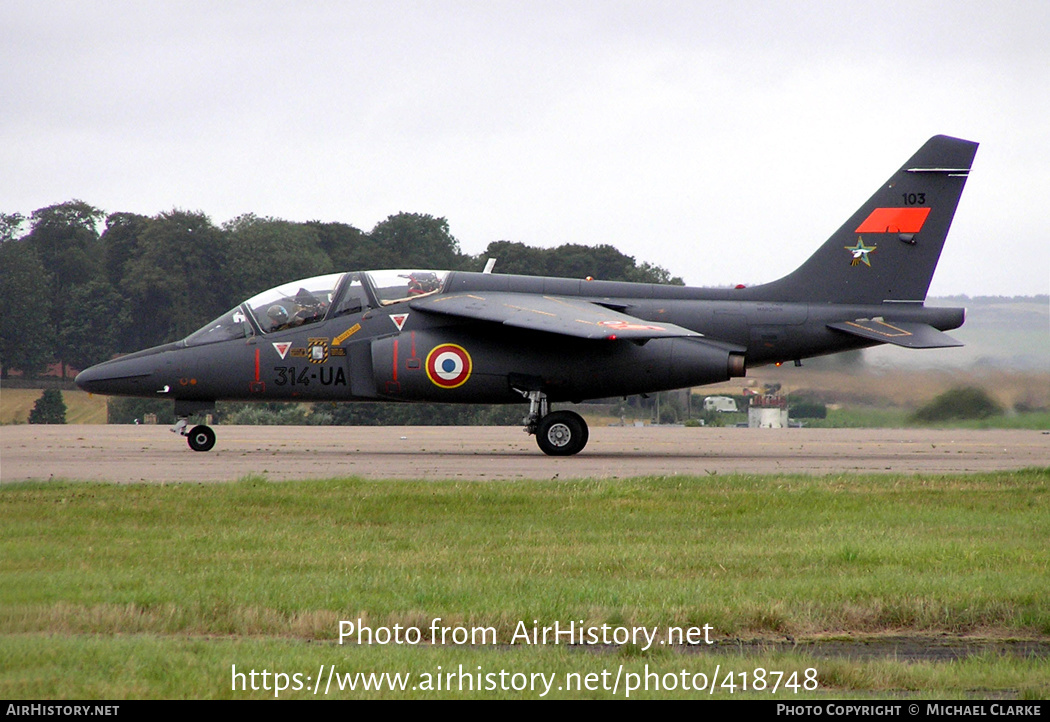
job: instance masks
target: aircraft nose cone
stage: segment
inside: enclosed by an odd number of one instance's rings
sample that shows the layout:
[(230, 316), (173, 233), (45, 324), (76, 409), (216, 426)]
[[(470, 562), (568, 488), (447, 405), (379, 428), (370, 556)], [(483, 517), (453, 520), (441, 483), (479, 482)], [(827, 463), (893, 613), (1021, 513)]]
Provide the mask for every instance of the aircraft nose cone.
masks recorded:
[(93, 366), (79, 373), (75, 379), (76, 385), (84, 391), (101, 394), (132, 395), (141, 394), (147, 387), (147, 383), (153, 374), (152, 369), (140, 360), (129, 360), (118, 359)]
[(104, 370), (101, 370), (98, 364), (82, 371), (74, 379), (75, 383), (80, 389), (90, 392), (100, 392), (99, 384), (108, 377)]

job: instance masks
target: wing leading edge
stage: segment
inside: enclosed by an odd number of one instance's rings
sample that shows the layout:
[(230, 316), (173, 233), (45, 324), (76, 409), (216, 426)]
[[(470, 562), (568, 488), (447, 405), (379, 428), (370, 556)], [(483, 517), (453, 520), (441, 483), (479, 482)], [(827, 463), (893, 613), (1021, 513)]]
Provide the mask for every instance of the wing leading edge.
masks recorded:
[(414, 310), (496, 323), (518, 328), (544, 332), (585, 339), (616, 339), (642, 341), (657, 338), (687, 337), (700, 338), (702, 334), (673, 324), (651, 322), (586, 301), (561, 297), (505, 292), (480, 292), (455, 294), (422, 299), (409, 304)]

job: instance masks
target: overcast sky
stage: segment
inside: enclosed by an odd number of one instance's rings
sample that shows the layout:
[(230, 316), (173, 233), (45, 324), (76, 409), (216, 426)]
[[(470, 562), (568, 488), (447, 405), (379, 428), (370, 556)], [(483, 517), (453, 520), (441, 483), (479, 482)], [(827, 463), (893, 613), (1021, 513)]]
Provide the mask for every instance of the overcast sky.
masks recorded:
[(77, 197), (103, 209), (153, 215), (174, 208), (204, 211), (217, 225), (245, 212), (294, 220), (341, 221), (365, 230), (401, 210), (444, 216), (465, 253), (479, 253), (493, 240), (512, 240), (538, 246), (609, 243), (637, 259), (666, 267), (692, 285), (751, 284), (775, 279), (798, 265), (931, 135), (945, 133), (982, 143), (930, 294), (1008, 295), (1050, 293), (1050, 246), (1043, 216), (1050, 198), (1050, 1), (715, 2), (590, 1), (155, 2), (0, 0), (0, 211), (23, 213)]

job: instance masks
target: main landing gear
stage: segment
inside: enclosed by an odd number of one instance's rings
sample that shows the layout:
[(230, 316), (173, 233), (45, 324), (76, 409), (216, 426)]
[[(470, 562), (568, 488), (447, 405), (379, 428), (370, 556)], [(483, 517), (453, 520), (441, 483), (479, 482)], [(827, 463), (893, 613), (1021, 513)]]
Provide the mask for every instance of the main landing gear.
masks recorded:
[(188, 418), (180, 418), (170, 430), (183, 436), (187, 437), (188, 444), (193, 451), (204, 452), (209, 451), (214, 447), (216, 440), (216, 434), (212, 428), (203, 424), (188, 428)]
[(550, 412), (546, 395), (539, 391), (523, 392), (530, 402), (529, 414), (524, 420), (526, 433), (535, 435), (539, 447), (545, 454), (553, 456), (571, 456), (581, 451), (585, 446), (589, 438), (589, 431), (585, 420), (577, 413), (565, 410)]

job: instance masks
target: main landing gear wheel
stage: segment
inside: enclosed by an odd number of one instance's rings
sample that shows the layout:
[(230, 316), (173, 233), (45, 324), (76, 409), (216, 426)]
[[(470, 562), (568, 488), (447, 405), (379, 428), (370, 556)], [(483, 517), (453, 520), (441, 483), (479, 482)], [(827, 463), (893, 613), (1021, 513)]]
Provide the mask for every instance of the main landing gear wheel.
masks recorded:
[(585, 420), (577, 413), (570, 411), (549, 412), (549, 404), (546, 394), (539, 390), (529, 390), (515, 389), (530, 401), (529, 414), (523, 420), (526, 433), (535, 434), (539, 448), (547, 455), (556, 456), (571, 456), (581, 451), (587, 443), (590, 434)]
[(589, 438), (589, 432), (585, 420), (577, 413), (563, 410), (550, 413), (540, 419), (536, 429), (536, 436), (539, 447), (545, 454), (553, 456), (570, 456), (576, 454), (584, 448)]
[(216, 440), (216, 434), (208, 425), (197, 425), (191, 429), (187, 436), (188, 443), (191, 449), (200, 452), (205, 452), (211, 450), (215, 444)]

